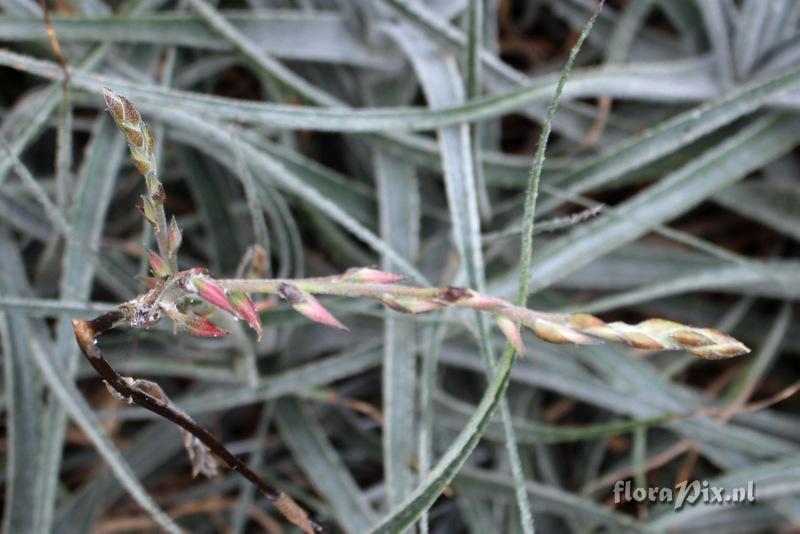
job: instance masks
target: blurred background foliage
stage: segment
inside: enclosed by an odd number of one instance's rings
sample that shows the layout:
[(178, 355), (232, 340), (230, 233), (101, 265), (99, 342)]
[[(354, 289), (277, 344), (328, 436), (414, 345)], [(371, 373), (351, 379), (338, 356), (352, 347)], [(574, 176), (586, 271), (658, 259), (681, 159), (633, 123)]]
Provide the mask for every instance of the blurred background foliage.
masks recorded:
[[(792, 309), (800, 291), (796, 244), (800, 234), (800, 31), (800, 3), (789, 0), (616, 0), (605, 5), (580, 55), (555, 118), (540, 186), (529, 305), (546, 310), (582, 310), (632, 322), (654, 316), (726, 329), (754, 348), (749, 357), (707, 362), (683, 353), (642, 353), (618, 346), (556, 347), (527, 336), (528, 358), (516, 361), (504, 402), (463, 467), (432, 506), (415, 499), (450, 477), (433, 469), (462, 429), (477, 439), (476, 415), (492, 374), (487, 365), (504, 341), (470, 313), (434, 313), (409, 319), (360, 301), (326, 300), (326, 305), (352, 329), (345, 334), (307, 323), (282, 305), (264, 315), (265, 335), (259, 343), (237, 323), (224, 341), (172, 336), (167, 324), (150, 331), (125, 330), (103, 337), (104, 352), (125, 373), (157, 380), (179, 405), (335, 530), (354, 532), (408, 525), (420, 532), (532, 532), (527, 506), (539, 532), (591, 532), (641, 529), (757, 532), (796, 528), (800, 521), (800, 407), (790, 388), (798, 381), (800, 342)], [(78, 356), (69, 319), (89, 318), (140, 292), (147, 264), (141, 243), (153, 241), (136, 207), (144, 187), (110, 118), (103, 111), (103, 83), (134, 101), (155, 134), (168, 206), (184, 230), (181, 267), (208, 266), (214, 276), (232, 276), (246, 248), (257, 240), (269, 248), (274, 277), (328, 275), (356, 265), (381, 265), (421, 284), (470, 286), (512, 299), (516, 293), (525, 187), (543, 119), (567, 56), (596, 3), (590, 0), (380, 0), (145, 1), (57, 0), (47, 4), (71, 77), (63, 84), (38, 3), (30, 0), (0, 1), (0, 335), (2, 339), (3, 523), (6, 532), (123, 532), (184, 529), (193, 532), (279, 532), (292, 530), (235, 472), (193, 481), (175, 428), (113, 398)], [(666, 505), (613, 502), (612, 487), (619, 480), (666, 488), (688, 478), (734, 487), (754, 480), (758, 502), (745, 506), (696, 505), (677, 511)], [(751, 411), (749, 402), (780, 398), (782, 402)], [(251, 221), (264, 216), (267, 233)]]

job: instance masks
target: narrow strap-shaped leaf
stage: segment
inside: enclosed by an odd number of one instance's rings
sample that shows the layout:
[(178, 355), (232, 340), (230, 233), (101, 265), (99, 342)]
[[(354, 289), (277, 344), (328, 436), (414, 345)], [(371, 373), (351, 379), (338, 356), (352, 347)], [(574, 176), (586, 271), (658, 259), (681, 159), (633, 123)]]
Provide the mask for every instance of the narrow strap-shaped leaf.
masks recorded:
[[(598, 257), (645, 234), (648, 230), (649, 223), (664, 222), (690, 210), (714, 193), (789, 150), (800, 140), (800, 121), (792, 115), (773, 115), (757, 120), (713, 148), (667, 176), (655, 185), (641, 192), (615, 209), (615, 217), (601, 216), (577, 228), (568, 234), (549, 243), (535, 254), (531, 274), (532, 292), (557, 281)], [(505, 284), (510, 285), (514, 275), (508, 275)]]
[[(401, 16), (422, 30), (438, 42), (445, 42), (455, 54), (459, 54), (469, 41), (466, 35), (438, 14), (425, 3), (414, 0), (385, 0), (387, 4)], [(494, 53), (482, 48), (479, 55), (485, 69), (485, 78), (492, 91), (499, 93), (531, 86), (535, 81), (521, 72), (513, 68), (503, 61)], [(572, 103), (567, 103), (555, 123), (554, 128), (561, 134), (575, 141), (581, 141), (592, 122), (591, 113)], [(536, 121), (543, 121), (547, 114), (545, 106), (540, 103), (527, 106), (522, 113)], [(556, 75), (552, 77), (553, 84), (541, 100), (548, 100), (560, 76)], [(619, 133), (612, 119), (607, 126), (607, 133), (611, 136)], [(585, 16), (585, 13), (580, 13), (581, 22)], [(557, 7), (564, 3), (557, 3)]]
[[(91, 531), (105, 507), (125, 495), (126, 489), (112, 473), (104, 473), (87, 481), (60, 504), (54, 520), (54, 534), (66, 534)], [(154, 474), (158, 475), (159, 470), (163, 469), (162, 473), (170, 473), (171, 461), (184, 450), (179, 434), (172, 423), (162, 421), (147, 426), (134, 436), (123, 453), (125, 460), (130, 466), (138, 479), (142, 480)]]
[[(324, 131), (377, 132), (392, 130), (425, 130), (498, 116), (522, 108), (531, 103), (544, 101), (558, 83), (557, 77), (547, 76), (518, 89), (476, 99), (470, 103), (446, 107), (434, 111), (415, 108), (374, 108), (352, 109), (338, 107), (322, 108), (306, 106), (251, 102), (181, 90), (160, 88), (115, 77), (98, 75), (75, 71), (68, 81), (72, 87), (100, 95), (105, 84), (137, 101), (137, 106), (144, 110), (165, 107), (212, 116), (216, 118), (275, 127)], [(705, 62), (692, 63), (696, 84), (675, 84), (676, 69), (686, 74), (687, 64), (683, 62), (665, 68), (648, 66), (603, 68), (598, 70), (590, 69), (577, 73), (567, 91), (571, 98), (580, 98), (605, 94), (618, 97), (634, 97), (673, 101), (697, 101), (719, 93), (719, 86), (707, 76)], [(0, 53), (0, 64), (50, 79), (60, 80), (62, 76), (56, 64), (2, 49)], [(798, 96), (778, 98), (771, 104), (792, 109), (798, 108)], [(641, 76), (659, 77), (659, 83), (640, 84)]]
[[(413, 445), (415, 383), (415, 350), (413, 322), (392, 317), (392, 312), (387, 309), (384, 323), (383, 410), (384, 415), (383, 440), (384, 475), (387, 487), (387, 499), (390, 508), (396, 506), (411, 489), (412, 473), (409, 466), (411, 458), (415, 457)], [(381, 235), (386, 242), (411, 262), (416, 258), (419, 239), (420, 200), (415, 168), (405, 161), (379, 151), (373, 156), (380, 211), (380, 223)], [(381, 263), (384, 270), (391, 272), (400, 267), (385, 257)]]
[(775, 36), (764, 34), (769, 19), (769, 15), (775, 6), (769, 2), (763, 2), (756, 0), (744, 0), (740, 9), (738, 20), (734, 21), (736, 29), (734, 33), (733, 54), (738, 79), (747, 79), (751, 72), (756, 61), (763, 52), (762, 43)]
[(394, 509), (376, 525), (372, 527), (371, 532), (388, 534), (398, 532), (411, 525), (437, 498), (459, 471), (478, 442), (495, 409), (505, 393), (514, 359), (514, 353), (505, 353), (495, 367), (495, 373), (472, 417), (431, 471), (421, 479), (418, 486), (400, 506)]
[[(372, 532), (390, 533), (399, 531), (411, 525), (438, 497), (447, 485), (457, 474), (480, 439), (495, 410), (502, 400), (509, 383), (511, 372), (515, 358), (514, 350), (507, 349), (494, 367), (494, 373), (480, 402), (468, 422), (433, 469), (424, 476), (417, 487), (401, 506), (392, 510), (373, 528)], [(548, 119), (545, 124), (540, 146), (531, 171), (530, 182), (534, 194), (526, 206), (525, 219), (532, 227), (535, 213), (535, 192), (542, 169), (545, 146), (547, 142), (550, 123), (557, 107), (561, 92), (580, 48), (593, 26), (597, 11), (584, 28), (577, 42), (573, 47), (548, 111)], [(527, 268), (530, 258), (521, 257), (520, 297), (524, 298), (527, 293)], [(530, 251), (531, 232), (528, 232), (528, 237), (523, 239), (523, 249)], [(520, 490), (515, 487), (515, 494)]]
[(747, 181), (728, 188), (720, 192), (713, 200), (717, 203), (737, 213), (766, 225), (797, 240), (800, 240), (800, 188), (797, 183), (788, 183), (784, 184), (764, 182)]
[[(762, 264), (758, 271), (744, 266), (724, 266), (691, 270), (688, 273), (635, 287), (631, 289), (599, 298), (580, 306), (580, 310), (590, 313), (595, 313), (627, 307), (665, 297), (685, 294), (695, 291), (713, 291), (750, 296), (759, 296), (771, 298), (800, 299), (800, 282), (796, 276), (797, 265), (771, 266)], [(768, 276), (760, 271), (767, 271)]]
[[(61, 83), (51, 83), (42, 96), (41, 105), (37, 107), (35, 113), (24, 127), (19, 129), (10, 144), (10, 150), (18, 156), (22, 151), (41, 131), (59, 103), (58, 96), (62, 89)], [(78, 70), (91, 71), (111, 49), (109, 44), (99, 44), (91, 49), (76, 65)], [(146, 4), (143, 0), (135, 0), (126, 5), (126, 15), (133, 15), (141, 11)], [(0, 158), (0, 185), (4, 181), (6, 174), (12, 163), (10, 158), (3, 154)], [(34, 12), (38, 15), (40, 11), (37, 5)], [(40, 28), (44, 27), (41, 21), (37, 21)]]
[[(481, 246), (481, 231), (473, 153), (469, 125), (463, 124), (442, 129), (438, 133), (449, 212), (455, 244), (463, 263), (469, 285), (481, 291), (485, 286), (484, 263)], [(409, 26), (395, 26), (386, 30), (406, 53), (414, 66), (431, 107), (463, 102), (465, 97), (463, 85), (455, 61), (451, 58), (447, 58), (423, 35)], [(501, 415), (507, 436), (506, 444), (513, 477), (515, 482), (521, 523), (526, 534), (534, 533), (533, 521), (527, 494), (524, 489), (524, 478), (507, 402), (503, 399), (500, 404)], [(487, 376), (491, 378), (495, 363), (487, 317), (476, 310), (475, 319), (478, 325), (481, 352), (487, 368)]]
[(191, 149), (185, 147), (181, 153), (182, 159), (188, 171), (188, 182), (193, 196), (206, 223), (205, 227), (211, 244), (209, 267), (215, 272), (225, 273), (234, 271), (243, 251), (238, 232), (230, 208), (230, 197), (224, 183), (220, 177), (215, 164), (205, 161), (202, 155)]
[[(39, 472), (38, 454), (42, 443), (41, 428), (42, 408), (36, 370), (33, 363), (31, 341), (36, 335), (32, 322), (20, 312), (1, 312), (0, 317), (0, 338), (2, 342), (4, 391), (6, 401), (8, 450), (6, 455), (4, 477), (5, 493), (3, 525), (3, 532), (35, 532), (37, 509), (31, 504), (39, 501), (36, 479)], [(18, 287), (15, 280), (11, 279), (12, 262), (4, 257), (3, 267), (0, 271), (0, 296), (14, 296)], [(39, 328), (46, 329), (44, 323), (36, 322)], [(8, 239), (3, 235), (2, 240)]]
[[(592, 520), (608, 526), (610, 530), (618, 532), (635, 531), (636, 527), (636, 521), (628, 516), (611, 510), (584, 497), (544, 484), (528, 481), (526, 485), (526, 490), (534, 499), (534, 507), (548, 513), (553, 513), (566, 518), (575, 517), (587, 520)], [(465, 468), (456, 479), (456, 486), (459, 490), (478, 495), (504, 495), (510, 498), (514, 489), (509, 481), (494, 473), (472, 468)]]
[[(115, 135), (116, 129), (108, 117), (102, 116), (97, 119), (94, 134), (87, 150), (87, 155), (79, 174), (72, 200), (71, 222), (74, 234), (84, 237), (85, 241), (68, 241), (62, 261), (62, 277), (60, 288), (62, 298), (88, 299), (95, 270), (89, 255), (89, 250), (97, 250), (119, 167), (122, 160), (124, 143), (120, 136)], [(40, 498), (44, 511), (38, 516), (39, 528), (43, 531), (51, 530), (58, 479), (56, 475), (61, 461), (61, 450), (66, 422), (66, 413), (61, 403), (54, 403), (47, 409), (46, 420), (47, 448), (43, 451), (42, 468), (39, 474), (43, 494)], [(77, 365), (78, 350), (69, 318), (61, 318), (57, 327), (55, 364), (64, 374), (65, 378), (70, 379), (74, 375)]]
[[(271, 10), (253, 11), (227, 10), (222, 12), (226, 19), (270, 53), (282, 58), (386, 69), (388, 60), (379, 51), (368, 48), (350, 33), (340, 15), (331, 11)], [(231, 46), (216, 37), (196, 15), (173, 13), (144, 14), (124, 21), (118, 17), (52, 16), (53, 28), (61, 42), (89, 42), (150, 44), (182, 46), (200, 50), (231, 50)], [(48, 38), (42, 21), (0, 15), (0, 33), (8, 41), (43, 41)]]
[(717, 73), (723, 84), (730, 86), (734, 80), (733, 44), (731, 40), (731, 26), (732, 22), (727, 19), (725, 7), (721, 4), (729, 0), (708, 0), (697, 3), (702, 13), (706, 28), (716, 60)]
[[(570, 193), (579, 193), (611, 183), (617, 178), (686, 146), (703, 136), (736, 120), (761, 107), (800, 84), (800, 68), (794, 68), (770, 78), (755, 81), (728, 92), (716, 99), (678, 115), (642, 133), (614, 146), (565, 175), (559, 182), (567, 186)], [(547, 211), (553, 207), (554, 203), (543, 203), (542, 210)]]
[[(181, 529), (158, 507), (137, 479), (117, 448), (107, 435), (101, 423), (75, 386), (71, 379), (65, 378), (63, 369), (56, 366), (55, 359), (47, 350), (51, 346), (33, 335), (29, 339), (31, 346), (30, 354), (46, 385), (54, 396), (54, 400), (71, 417), (93, 444), (110, 468), (137, 503), (145, 509), (158, 524), (168, 532), (180, 533)], [(4, 260), (4, 273), (23, 273), (20, 257), (14, 247), (0, 235), (0, 253)], [(23, 279), (10, 280), (14, 289), (27, 287), (27, 281)], [(45, 509), (40, 506), (43, 502), (40, 494), (34, 502), (38, 517)], [(11, 289), (5, 285), (6, 277), (0, 276), (0, 284), (4, 284), (3, 294)], [(48, 472), (50, 478), (57, 479), (57, 470)], [(38, 491), (44, 491), (39, 483), (34, 482), (33, 486)], [(38, 469), (43, 469), (44, 463), (40, 460)], [(61, 418), (53, 416), (51, 420), (58, 422)], [(59, 437), (58, 442), (59, 451), (63, 442)], [(41, 518), (36, 517), (37, 524), (42, 524)], [(53, 513), (52, 508), (48, 513), (52, 518)], [(39, 532), (38, 527), (34, 527), (34, 532)]]
[(736, 405), (743, 405), (749, 399), (758, 383), (762, 381), (780, 353), (784, 338), (788, 330), (792, 317), (792, 303), (785, 302), (776, 317), (773, 324), (757, 354), (751, 360), (748, 365), (724, 394), (725, 399), (732, 402)]
[[(625, 433), (643, 427), (657, 426), (675, 418), (674, 414), (638, 419), (623, 420), (583, 425), (554, 425), (524, 420), (514, 419), (514, 427), (520, 444), (551, 443), (558, 443), (596, 439)], [(437, 405), (445, 410), (437, 419), (443, 426), (462, 428), (467, 417), (475, 410), (472, 405), (439, 392), (437, 396)], [(505, 440), (504, 432), (501, 426), (497, 421), (493, 421), (487, 428), (485, 437), (494, 440)]]
[(337, 452), (327, 439), (321, 427), (307, 414), (298, 400), (288, 398), (277, 401), (275, 405), (275, 414), (281, 434), (297, 460), (316, 488), (330, 502), (334, 515), (347, 532), (365, 532), (372, 520), (373, 513)]
[[(188, 413), (195, 415), (226, 410), (278, 398), (310, 388), (327, 384), (377, 367), (381, 361), (381, 353), (373, 346), (329, 357), (285, 370), (261, 381), (257, 386), (227, 388), (200, 393), (195, 393), (188, 397), (176, 399), (176, 403)], [(116, 411), (115, 416), (121, 420), (152, 419), (156, 417), (151, 412), (138, 408), (128, 408)]]
[[(306, 184), (287, 169), (283, 164), (244, 140), (241, 145), (243, 157), (258, 171), (254, 176), (257, 180), (264, 179), (268, 176), (285, 189), (300, 196), (326, 214), (376, 251), (386, 255), (402, 267), (403, 272), (424, 283), (426, 278), (412, 265), (373, 232), (351, 216), (342, 208), (314, 188)], [(228, 142), (226, 130), (222, 126), (207, 119), (198, 117), (182, 112), (160, 108), (152, 108), (153, 113), (177, 127), (202, 132), (210, 140), (225, 146)]]
[[(752, 506), (764, 503), (775, 503), (780, 497), (796, 495), (798, 491), (798, 481), (800, 481), (800, 455), (795, 454), (783, 459), (763, 463), (709, 480), (709, 487), (725, 488), (725, 494), (732, 495), (733, 488), (744, 488), (747, 493), (748, 486), (752, 485), (752, 494), (756, 500), (755, 504), (743, 504), (742, 506)], [(699, 500), (690, 506), (685, 506), (678, 510), (668, 508), (650, 519), (646, 526), (649, 532), (660, 532), (690, 526), (701, 517), (707, 515), (713, 516), (714, 508), (719, 509), (721, 505), (715, 500)]]

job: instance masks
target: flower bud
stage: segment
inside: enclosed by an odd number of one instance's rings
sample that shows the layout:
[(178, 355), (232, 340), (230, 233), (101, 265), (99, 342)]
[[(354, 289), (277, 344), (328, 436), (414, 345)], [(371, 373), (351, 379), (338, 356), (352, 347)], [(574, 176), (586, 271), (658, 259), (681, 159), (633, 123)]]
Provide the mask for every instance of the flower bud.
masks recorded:
[(298, 312), (313, 321), (344, 331), (349, 331), (349, 329), (339, 322), (314, 296), (307, 292), (303, 291), (295, 285), (287, 283), (280, 283), (278, 294), (291, 305)]
[[(228, 331), (221, 328), (209, 320), (194, 314), (183, 315), (180, 320), (178, 326), (186, 330), (189, 334), (200, 337), (223, 337), (229, 335)], [(172, 320), (175, 320), (174, 315)]]
[(391, 309), (398, 312), (412, 314), (422, 313), (441, 308), (445, 306), (443, 303), (431, 300), (408, 298), (397, 298), (389, 294), (383, 294), (380, 299), (382, 303)]
[(103, 86), (102, 92), (109, 112), (116, 123), (121, 124), (125, 122), (125, 112), (123, 104), (124, 97), (114, 92)]
[(147, 252), (150, 266), (152, 271), (155, 276), (159, 278), (163, 278), (169, 276), (171, 272), (170, 268), (167, 264), (158, 254), (153, 251), (148, 249)]
[(141, 196), (143, 202), (141, 208), (142, 213), (145, 218), (151, 225), (155, 229), (157, 217), (156, 214), (156, 209), (151, 200), (145, 196)]
[(251, 258), (250, 268), (247, 274), (247, 278), (255, 279), (260, 278), (266, 278), (269, 273), (269, 256), (267, 251), (263, 246), (256, 244), (250, 248)]
[(249, 325), (257, 334), (258, 339), (260, 340), (262, 331), (262, 327), (259, 314), (254, 304), (250, 298), (246, 293), (233, 293), (229, 295), (229, 301), (234, 310), (236, 315), (246, 321)]
[(358, 283), (383, 284), (394, 284), (406, 280), (406, 276), (396, 274), (369, 268), (353, 268), (349, 269), (342, 275), (341, 280), (345, 282)]
[(174, 257), (178, 250), (182, 242), (182, 234), (180, 229), (177, 224), (175, 217), (173, 216), (170, 223), (168, 230), (167, 237), (167, 242), (170, 255)]
[(232, 307), (225, 290), (218, 285), (213, 279), (205, 275), (200, 274), (196, 274), (189, 277), (187, 287), (188, 290), (195, 292), (205, 301), (222, 309), (236, 316), (236, 313)]
[[(146, 177), (150, 176), (155, 181), (156, 164), (155, 159), (155, 145), (153, 137), (133, 104), (124, 97), (103, 87), (103, 94), (108, 109), (113, 119), (126, 138), (132, 158), (139, 172)], [(147, 189), (151, 189), (150, 184)]]
[(538, 337), (550, 343), (563, 344), (597, 344), (596, 340), (568, 326), (542, 318), (537, 318), (532, 324), (528, 325)]
[(525, 356), (525, 349), (523, 344), (519, 325), (506, 317), (498, 316), (496, 321), (499, 328), (520, 356)]

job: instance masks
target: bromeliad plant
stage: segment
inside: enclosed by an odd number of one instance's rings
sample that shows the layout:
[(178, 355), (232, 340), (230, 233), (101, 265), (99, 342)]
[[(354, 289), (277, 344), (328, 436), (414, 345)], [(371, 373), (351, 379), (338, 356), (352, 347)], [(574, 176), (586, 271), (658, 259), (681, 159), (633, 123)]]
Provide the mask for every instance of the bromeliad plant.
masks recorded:
[(334, 328), (348, 330), (319, 301), (315, 295), (332, 295), (375, 300), (398, 312), (416, 314), (447, 307), (470, 308), (494, 315), (499, 328), (519, 354), (525, 354), (519, 327), (526, 327), (542, 340), (553, 343), (585, 344), (612, 341), (647, 350), (686, 350), (702, 358), (719, 359), (748, 353), (749, 349), (736, 339), (718, 330), (694, 327), (662, 319), (651, 319), (635, 324), (616, 322), (608, 323), (587, 313), (558, 314), (542, 312), (515, 305), (505, 300), (460, 287), (432, 288), (403, 285), (404, 276), (368, 268), (353, 268), (342, 274), (325, 277), (301, 279), (266, 279), (267, 254), (263, 248), (255, 246), (249, 250), (249, 276), (238, 279), (215, 279), (202, 267), (178, 270), (177, 253), (181, 243), (181, 232), (173, 218), (168, 224), (164, 208), (165, 190), (158, 179), (153, 137), (132, 103), (122, 96), (109, 90), (103, 90), (108, 110), (126, 138), (136, 167), (145, 178), (147, 194), (143, 196), (142, 213), (152, 227), (159, 252), (147, 251), (153, 277), (146, 278), (147, 292), (90, 321), (74, 320), (73, 327), (82, 352), (116, 397), (141, 406), (171, 421), (180, 427), (195, 476), (200, 473), (211, 476), (218, 472), (215, 455), (256, 485), (288, 520), (307, 532), (320, 532), (325, 529), (287, 495), (264, 481), (211, 434), (170, 402), (159, 386), (152, 382), (120, 376), (97, 348), (97, 336), (117, 326), (150, 327), (169, 315), (176, 330), (184, 330), (195, 336), (220, 337), (229, 334), (207, 318), (217, 308), (243, 320), (260, 336), (262, 328), (258, 309), (267, 307), (253, 302), (251, 294), (276, 294), (306, 318)]

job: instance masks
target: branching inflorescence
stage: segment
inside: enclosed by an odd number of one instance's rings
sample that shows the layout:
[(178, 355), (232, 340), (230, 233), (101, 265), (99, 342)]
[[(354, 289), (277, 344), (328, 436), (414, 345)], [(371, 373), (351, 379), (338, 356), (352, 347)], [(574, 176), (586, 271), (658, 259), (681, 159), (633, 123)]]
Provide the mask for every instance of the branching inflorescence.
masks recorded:
[(526, 327), (542, 340), (553, 343), (588, 344), (611, 341), (646, 350), (686, 350), (705, 359), (720, 359), (748, 353), (749, 349), (736, 339), (718, 330), (694, 327), (662, 319), (651, 319), (635, 324), (616, 322), (608, 323), (587, 313), (557, 314), (538, 311), (515, 305), (508, 301), (461, 287), (431, 288), (402, 285), (406, 277), (369, 268), (354, 268), (335, 276), (300, 279), (265, 279), (267, 252), (256, 244), (248, 253), (250, 267), (248, 277), (240, 279), (213, 279), (203, 267), (178, 271), (177, 252), (181, 242), (181, 232), (174, 219), (168, 224), (164, 209), (165, 191), (157, 176), (153, 138), (135, 107), (124, 97), (106, 89), (104, 94), (108, 110), (126, 138), (136, 167), (145, 178), (147, 194), (143, 196), (142, 213), (152, 226), (159, 252), (147, 251), (153, 276), (144, 280), (149, 291), (90, 321), (73, 320), (76, 338), (85, 356), (116, 397), (139, 405), (164, 417), (180, 427), (195, 474), (215, 475), (217, 467), (213, 454), (254, 483), (287, 519), (308, 533), (325, 530), (287, 495), (266, 483), (206, 430), (171, 403), (157, 383), (120, 376), (98, 350), (96, 337), (122, 323), (134, 327), (150, 327), (167, 315), (172, 319), (174, 327), (196, 336), (219, 337), (229, 334), (207, 318), (215, 307), (245, 321), (260, 338), (262, 327), (258, 310), (268, 307), (252, 301), (250, 294), (274, 294), (283, 299), (299, 313), (312, 320), (337, 329), (348, 330), (319, 301), (315, 295), (330, 295), (375, 300), (398, 312), (416, 314), (447, 307), (471, 308), (494, 315), (499, 328), (519, 354), (524, 354), (520, 326)]

